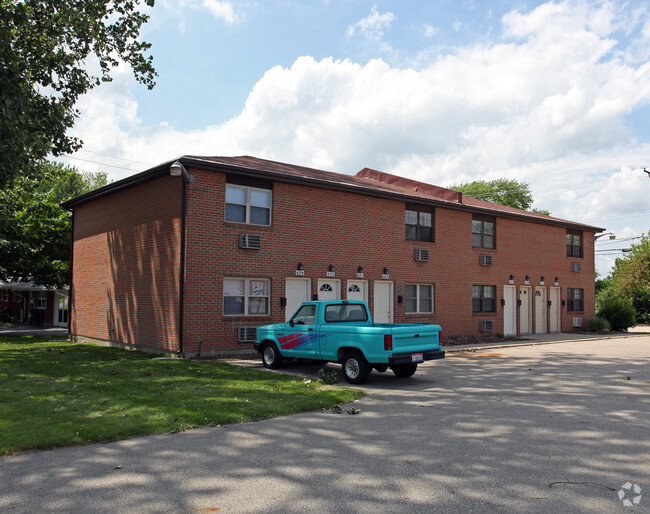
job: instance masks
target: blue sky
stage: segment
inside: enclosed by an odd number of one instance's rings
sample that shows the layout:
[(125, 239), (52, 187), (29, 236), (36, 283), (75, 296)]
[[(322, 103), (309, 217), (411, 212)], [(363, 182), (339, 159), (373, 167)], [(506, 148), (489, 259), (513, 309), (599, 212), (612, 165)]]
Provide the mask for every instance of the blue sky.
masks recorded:
[[(650, 164), (650, 7), (647, 1), (612, 2), (578, 1), (462, 1), (269, 0), (263, 1), (157, 0), (141, 36), (149, 42), (159, 76), (153, 92), (137, 84), (127, 68), (116, 70), (114, 81), (91, 92), (79, 104), (81, 115), (73, 132), (85, 142), (84, 149), (65, 161), (82, 169), (107, 171), (115, 180), (182, 155), (250, 155), (350, 174), (369, 167), (443, 186), (477, 179), (512, 178), (530, 183), (537, 207), (548, 209), (556, 216), (603, 227), (625, 240), (650, 230), (650, 180), (642, 170)], [(601, 250), (627, 247), (633, 239), (616, 243), (599, 240), (597, 267), (605, 275), (619, 254)]]

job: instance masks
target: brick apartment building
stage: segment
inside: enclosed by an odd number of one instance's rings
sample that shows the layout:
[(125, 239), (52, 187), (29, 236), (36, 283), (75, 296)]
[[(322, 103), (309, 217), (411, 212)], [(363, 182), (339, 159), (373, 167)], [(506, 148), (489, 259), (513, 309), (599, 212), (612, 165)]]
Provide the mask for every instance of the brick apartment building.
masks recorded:
[(64, 203), (73, 213), (73, 251), (70, 331), (75, 339), (189, 356), (250, 351), (256, 326), (286, 320), (303, 300), (341, 298), (367, 300), (376, 322), (439, 323), (445, 335), (478, 335), (482, 333), (523, 334), (579, 330), (582, 323), (594, 314), (594, 235), (602, 229), (465, 197), (458, 192), (368, 169), (352, 176), (248, 157), (183, 157), (173, 177), (168, 162)]
[(28, 323), (36, 325), (68, 327), (68, 289), (55, 290), (36, 285), (30, 282), (0, 282), (0, 322), (9, 322)]

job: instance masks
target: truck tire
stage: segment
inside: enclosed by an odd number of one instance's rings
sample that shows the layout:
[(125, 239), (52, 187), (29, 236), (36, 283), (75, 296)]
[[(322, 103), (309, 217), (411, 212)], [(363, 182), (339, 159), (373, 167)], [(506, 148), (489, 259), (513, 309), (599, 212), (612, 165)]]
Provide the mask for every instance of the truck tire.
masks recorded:
[(342, 361), (342, 367), (344, 376), (347, 382), (354, 384), (361, 384), (365, 382), (371, 370), (371, 368), (367, 361), (361, 352), (357, 351), (352, 351), (345, 355)]
[(261, 351), (263, 365), (267, 368), (272, 369), (277, 369), (281, 367), (282, 363), (282, 357), (276, 346), (273, 342), (268, 342), (263, 344)]
[(406, 364), (393, 365), (392, 369), (393, 373), (398, 377), (403, 378), (411, 377), (415, 373), (417, 369), (417, 363), (410, 363)]

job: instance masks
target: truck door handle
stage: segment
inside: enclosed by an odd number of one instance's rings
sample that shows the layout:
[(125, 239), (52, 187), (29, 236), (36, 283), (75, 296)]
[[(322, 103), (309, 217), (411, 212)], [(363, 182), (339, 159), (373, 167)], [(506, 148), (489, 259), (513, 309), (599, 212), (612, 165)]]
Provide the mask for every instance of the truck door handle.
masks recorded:
[(315, 329), (311, 328), (308, 328), (308, 331), (312, 331)]

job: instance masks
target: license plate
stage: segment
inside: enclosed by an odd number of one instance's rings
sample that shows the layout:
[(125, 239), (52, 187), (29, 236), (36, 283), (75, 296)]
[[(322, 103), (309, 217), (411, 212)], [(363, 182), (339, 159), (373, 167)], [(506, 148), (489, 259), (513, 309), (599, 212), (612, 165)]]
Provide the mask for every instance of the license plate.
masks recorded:
[(415, 353), (417, 354), (412, 354), (412, 363), (417, 363), (424, 362), (423, 355), (422, 353)]

